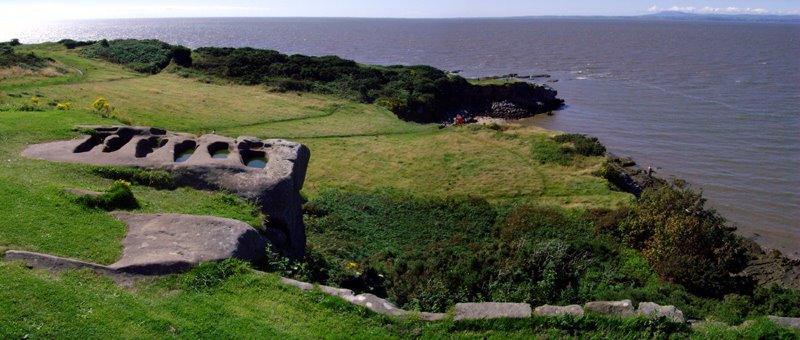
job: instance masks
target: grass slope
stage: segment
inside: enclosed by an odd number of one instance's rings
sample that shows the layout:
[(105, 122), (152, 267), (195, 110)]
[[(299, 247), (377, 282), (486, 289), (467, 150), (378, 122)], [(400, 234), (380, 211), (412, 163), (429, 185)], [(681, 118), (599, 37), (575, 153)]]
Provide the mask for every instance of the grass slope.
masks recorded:
[[(250, 135), (266, 138), (284, 137), (304, 142), (313, 150), (304, 191), (312, 198), (327, 188), (366, 189), (386, 188), (428, 196), (477, 196), (494, 203), (529, 202), (571, 208), (596, 208), (626, 205), (632, 197), (610, 190), (604, 181), (593, 175), (603, 161), (597, 157), (577, 157), (562, 165), (555, 162), (540, 162), (536, 155), (557, 152), (547, 138), (553, 133), (530, 127), (498, 128), (467, 127), (442, 129), (400, 121), (386, 109), (318, 95), (276, 94), (259, 87), (205, 83), (168, 73), (147, 77), (106, 62), (86, 59), (54, 43), (16, 47), (20, 52), (32, 51), (55, 60), (66, 72), (53, 77), (29, 76), (0, 82), (0, 210), (0, 249), (23, 249), (103, 263), (112, 263), (120, 256), (124, 225), (100, 211), (78, 207), (63, 187), (102, 190), (114, 181), (93, 174), (90, 166), (31, 160), (19, 156), (26, 144), (77, 137), (71, 127), (83, 124), (120, 124), (112, 119), (102, 118), (90, 108), (93, 100), (103, 97), (135, 123), (186, 132), (215, 132), (229, 136)], [(235, 338), (382, 338), (407, 337), (527, 338), (539, 336), (635, 336), (637, 331), (620, 331), (610, 324), (576, 333), (570, 331), (572, 320), (561, 326), (543, 323), (508, 326), (501, 323), (472, 326), (445, 321), (440, 323), (389, 320), (316, 292), (300, 292), (279, 284), (277, 276), (253, 273), (230, 278), (221, 286), (207, 291), (186, 291), (175, 285), (183, 276), (159, 279), (128, 289), (116, 286), (107, 279), (85, 272), (47, 273), (0, 260), (0, 337), (93, 338), (161, 338), (166, 337)], [(232, 217), (257, 226), (262, 222), (251, 206), (225, 194), (186, 189), (162, 190), (134, 185), (141, 212), (171, 212)], [(31, 105), (30, 96), (42, 97), (36, 112), (18, 111), (24, 105)], [(72, 110), (58, 112), (46, 103), (73, 102)], [(714, 334), (738, 334), (716, 329)]]

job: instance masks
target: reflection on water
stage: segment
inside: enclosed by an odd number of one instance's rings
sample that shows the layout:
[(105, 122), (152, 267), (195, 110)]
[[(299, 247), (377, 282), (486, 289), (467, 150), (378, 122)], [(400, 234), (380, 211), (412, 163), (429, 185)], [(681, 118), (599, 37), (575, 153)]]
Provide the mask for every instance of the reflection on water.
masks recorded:
[(216, 151), (212, 156), (212, 158), (219, 159), (226, 159), (230, 155), (230, 151), (226, 149), (221, 149), (223, 150)]
[(175, 158), (175, 162), (184, 162), (188, 160), (193, 154), (195, 150), (196, 149), (191, 149), (187, 150), (182, 153)]
[(246, 160), (246, 166), (254, 168), (265, 168), (267, 163), (267, 159), (264, 157), (257, 157)]

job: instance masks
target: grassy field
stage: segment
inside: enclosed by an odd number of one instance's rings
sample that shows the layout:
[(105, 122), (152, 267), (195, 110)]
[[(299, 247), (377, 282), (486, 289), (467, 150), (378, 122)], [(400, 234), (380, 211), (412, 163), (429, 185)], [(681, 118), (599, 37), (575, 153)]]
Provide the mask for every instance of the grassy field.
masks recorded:
[[(85, 124), (119, 125), (118, 120), (102, 117), (90, 107), (93, 101), (101, 96), (136, 125), (149, 125), (176, 131), (291, 139), (307, 144), (312, 152), (304, 193), (312, 199), (327, 189), (360, 190), (390, 189), (417, 195), (438, 197), (469, 196), (484, 198), (494, 204), (535, 203), (573, 209), (608, 208), (628, 205), (633, 196), (610, 190), (605, 180), (594, 175), (604, 160), (599, 157), (574, 156), (566, 165), (540, 161), (535, 155), (554, 151), (548, 137), (555, 133), (531, 127), (464, 126), (446, 129), (400, 121), (387, 109), (320, 95), (270, 92), (266, 88), (200, 81), (166, 72), (148, 77), (105, 62), (85, 59), (57, 44), (20, 46), (19, 51), (32, 51), (54, 59), (63, 72), (50, 76), (33, 74), (0, 81), (0, 251), (16, 248), (108, 264), (119, 258), (125, 226), (102, 211), (79, 207), (64, 187), (103, 191), (114, 181), (94, 175), (90, 166), (23, 159), (20, 154), (27, 144), (78, 137), (72, 127)], [(448, 320), (438, 323), (386, 319), (317, 292), (302, 292), (280, 285), (275, 274), (248, 273), (231, 278), (215, 289), (201, 291), (184, 290), (178, 283), (189, 273), (145, 282), (131, 289), (119, 287), (105, 278), (83, 271), (53, 274), (0, 260), (0, 338), (40, 337), (45, 338), (148, 338), (177, 337), (202, 338), (406, 338), (410, 337), (527, 338), (541, 336), (626, 336), (646, 334), (609, 323), (574, 334), (569, 328), (546, 323), (465, 325)], [(162, 190), (136, 185), (132, 189), (144, 212), (170, 212), (231, 217), (258, 226), (263, 222), (253, 207), (226, 194), (186, 189)], [(57, 111), (49, 103), (72, 102), (71, 110)], [(731, 337), (732, 331), (716, 328), (711, 331)], [(35, 111), (21, 110), (33, 106)]]

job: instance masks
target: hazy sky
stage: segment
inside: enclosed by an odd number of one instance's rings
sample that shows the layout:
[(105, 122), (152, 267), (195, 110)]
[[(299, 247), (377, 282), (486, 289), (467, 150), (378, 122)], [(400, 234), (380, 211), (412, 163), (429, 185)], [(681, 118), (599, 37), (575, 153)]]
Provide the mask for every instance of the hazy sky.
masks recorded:
[(36, 0), (0, 0), (0, 20), (31, 21), (40, 20), (155, 17), (270, 17), (302, 16), (315, 17), (395, 17), (411, 18), (454, 17), (487, 17), (557, 15), (636, 15), (665, 10), (677, 10), (700, 13), (729, 13), (800, 14), (800, 0), (720, 0), (698, 1), (666, 0), (618, 0), (612, 1), (580, 0), (405, 0), (386, 1), (366, 0), (265, 0), (261, 1), (247, 0), (119, 0), (76, 0), (72, 1)]

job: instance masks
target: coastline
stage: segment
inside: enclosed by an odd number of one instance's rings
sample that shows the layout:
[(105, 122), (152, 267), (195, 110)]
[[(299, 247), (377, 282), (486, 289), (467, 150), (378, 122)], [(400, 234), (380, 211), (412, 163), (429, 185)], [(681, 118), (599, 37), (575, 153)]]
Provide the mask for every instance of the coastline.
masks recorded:
[[(768, 285), (775, 283), (800, 289), (800, 255), (797, 251), (788, 253), (759, 237), (748, 237), (737, 227), (734, 233), (740, 237), (749, 259), (748, 266), (739, 274), (750, 277), (761, 285)], [(648, 175), (646, 170), (632, 158), (623, 156), (618, 156), (611, 152), (607, 152), (606, 156), (613, 169), (617, 173), (619, 180), (613, 183), (622, 191), (630, 193), (638, 197), (642, 191), (653, 186), (666, 185), (672, 181), (685, 182), (685, 180), (674, 178), (663, 178), (657, 175)], [(474, 124), (487, 125), (491, 124), (512, 125), (522, 125), (519, 120), (474, 116)], [(736, 226), (736, 223), (726, 218), (727, 225)], [(542, 129), (546, 128), (533, 125), (524, 125)]]

